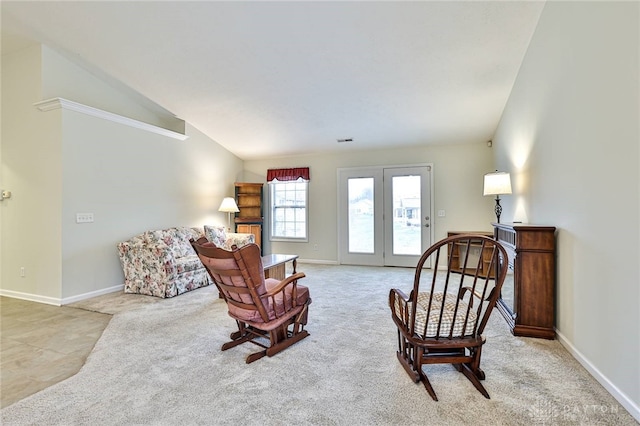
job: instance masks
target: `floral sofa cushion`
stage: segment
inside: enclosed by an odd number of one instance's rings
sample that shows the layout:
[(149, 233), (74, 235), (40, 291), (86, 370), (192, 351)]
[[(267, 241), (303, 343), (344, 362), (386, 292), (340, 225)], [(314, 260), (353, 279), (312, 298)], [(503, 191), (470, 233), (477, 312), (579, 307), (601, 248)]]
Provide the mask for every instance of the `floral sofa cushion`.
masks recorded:
[(204, 228), (205, 237), (218, 247), (227, 250), (231, 250), (233, 246), (241, 247), (250, 243), (255, 243), (255, 237), (253, 234), (237, 233), (227, 233), (224, 226), (215, 226), (205, 225)]

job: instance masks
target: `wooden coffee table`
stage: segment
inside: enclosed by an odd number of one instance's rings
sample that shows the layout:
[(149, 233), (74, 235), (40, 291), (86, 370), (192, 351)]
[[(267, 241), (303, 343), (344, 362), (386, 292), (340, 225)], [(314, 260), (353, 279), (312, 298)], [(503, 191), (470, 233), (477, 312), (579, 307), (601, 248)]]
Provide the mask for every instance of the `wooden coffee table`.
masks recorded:
[(272, 278), (281, 280), (286, 277), (286, 263), (291, 261), (293, 268), (292, 274), (296, 274), (297, 261), (298, 255), (278, 254), (272, 254), (268, 255), (262, 256), (262, 260), (265, 276), (265, 278)]

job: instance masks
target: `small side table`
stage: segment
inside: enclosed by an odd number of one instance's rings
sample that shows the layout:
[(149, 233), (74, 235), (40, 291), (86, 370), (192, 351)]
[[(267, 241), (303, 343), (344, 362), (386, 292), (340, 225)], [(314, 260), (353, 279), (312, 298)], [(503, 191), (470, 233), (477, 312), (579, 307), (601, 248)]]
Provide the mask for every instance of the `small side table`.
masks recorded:
[(282, 280), (286, 277), (286, 263), (291, 261), (293, 268), (292, 274), (296, 273), (298, 255), (278, 254), (271, 254), (269, 255), (262, 256), (262, 260), (265, 276), (265, 278), (272, 278)]

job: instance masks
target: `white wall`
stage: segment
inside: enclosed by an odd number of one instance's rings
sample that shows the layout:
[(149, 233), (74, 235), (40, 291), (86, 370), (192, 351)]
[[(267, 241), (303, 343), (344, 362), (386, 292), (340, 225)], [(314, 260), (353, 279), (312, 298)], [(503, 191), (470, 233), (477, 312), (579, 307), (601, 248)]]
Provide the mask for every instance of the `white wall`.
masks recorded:
[[(127, 98), (113, 93), (113, 88), (101, 82), (45, 47), (2, 56), (3, 88), (2, 99), (2, 186), (13, 192), (13, 198), (2, 202), (2, 279), (0, 294), (57, 304), (64, 303), (112, 290), (123, 284), (124, 279), (115, 244), (145, 230), (177, 226), (197, 226), (226, 223), (226, 216), (217, 211), (221, 198), (233, 194), (233, 183), (242, 175), (242, 161), (192, 127), (186, 126), (187, 141), (181, 141), (66, 109), (39, 112), (32, 104), (45, 98), (58, 97), (74, 99), (74, 85), (69, 82), (70, 77), (87, 90), (82, 101), (89, 104), (107, 102), (112, 112), (140, 110), (137, 105), (127, 105)], [(93, 212), (95, 222), (86, 224), (75, 224), (75, 214)], [(20, 266), (26, 266), (26, 278), (19, 278)]]
[[(130, 89), (125, 91), (119, 90), (121, 86), (115, 86), (97, 76), (86, 69), (72, 62), (54, 50), (42, 45), (42, 100), (60, 97), (147, 123), (179, 132), (184, 132), (185, 126), (184, 121), (177, 118), (172, 114)], [(60, 93), (66, 94), (62, 97)]]
[(542, 14), (495, 137), (498, 167), (513, 173), (514, 195), (504, 200), (506, 218), (557, 226), (557, 329), (563, 342), (586, 367), (640, 420), (640, 290), (640, 247), (639, 58), (639, 4), (635, 2), (610, 3), (590, 2), (548, 2)]
[[(62, 232), (63, 298), (122, 284), (123, 277), (116, 251), (116, 242), (125, 240), (142, 231), (177, 226), (201, 226), (214, 223), (223, 224), (225, 219), (217, 210), (222, 197), (233, 194), (233, 182), (242, 170), (242, 162), (191, 127), (187, 141), (180, 141), (71, 111), (63, 111), (63, 187)], [(77, 212), (92, 212), (96, 222), (89, 224), (76, 224), (75, 217)]]
[[(12, 191), (12, 197), (0, 202), (2, 237), (1, 281), (0, 288), (9, 289), (20, 294), (36, 294), (45, 300), (59, 300), (62, 292), (61, 275), (61, 226), (60, 222), (62, 173), (61, 166), (61, 132), (60, 113), (56, 112), (44, 117), (32, 105), (41, 100), (41, 50), (39, 45), (2, 57), (2, 160), (0, 172), (2, 189)], [(20, 274), (20, 268), (25, 268), (24, 278)]]
[[(266, 252), (295, 253), (306, 260), (334, 262), (338, 261), (337, 216), (337, 169), (352, 167), (433, 163), (434, 201), (434, 211), (446, 210), (446, 217), (433, 217), (436, 240), (446, 237), (447, 230), (492, 231), (490, 223), (495, 220), (492, 198), (482, 196), (483, 175), (493, 170), (493, 148), (488, 148), (485, 141), (471, 144), (423, 146), (415, 148), (401, 148), (390, 150), (364, 151), (347, 151), (305, 156), (245, 161), (244, 179), (249, 182), (265, 182), (267, 168), (310, 167), (309, 202), (309, 243), (291, 242), (269, 242), (266, 234), (264, 248)], [(265, 195), (269, 190), (265, 184)], [(314, 244), (319, 248), (313, 251)]]

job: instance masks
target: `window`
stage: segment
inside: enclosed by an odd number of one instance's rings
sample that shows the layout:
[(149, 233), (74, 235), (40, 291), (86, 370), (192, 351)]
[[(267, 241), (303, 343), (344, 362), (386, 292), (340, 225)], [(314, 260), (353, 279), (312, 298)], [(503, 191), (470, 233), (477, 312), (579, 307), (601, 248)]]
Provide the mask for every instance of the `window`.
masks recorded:
[(271, 214), (271, 240), (283, 240), (308, 241), (308, 211), (307, 207), (308, 201), (308, 182), (301, 178), (294, 181), (289, 181), (281, 182), (274, 180), (269, 183), (270, 192)]

